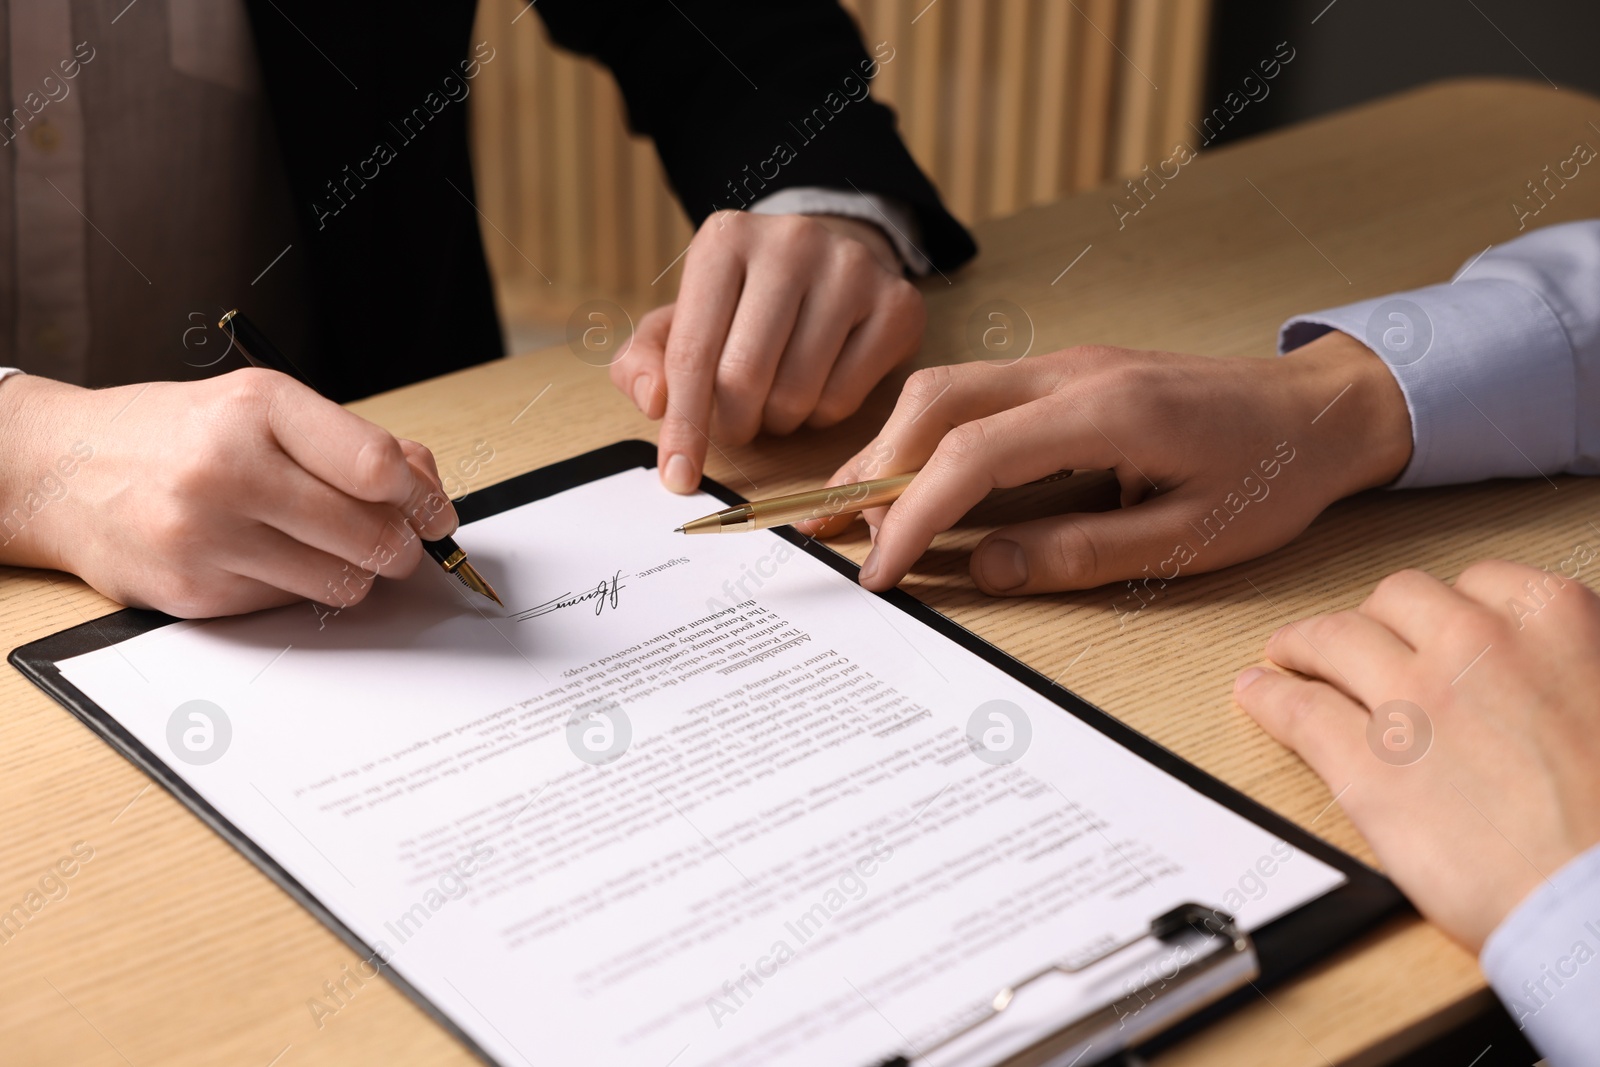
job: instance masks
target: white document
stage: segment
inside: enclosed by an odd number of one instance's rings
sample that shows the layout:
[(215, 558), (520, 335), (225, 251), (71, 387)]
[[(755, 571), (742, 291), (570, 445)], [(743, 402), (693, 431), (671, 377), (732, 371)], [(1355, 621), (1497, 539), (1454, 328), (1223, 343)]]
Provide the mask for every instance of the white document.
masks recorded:
[[(687, 537), (672, 527), (722, 505), (709, 496), (674, 497), (639, 467), (464, 526), (458, 537), (511, 610), (488, 609), (440, 571), (380, 585), (364, 603), (337, 613), (305, 604), (242, 618), (173, 625), (60, 664), (65, 677), (110, 713), (502, 1064), (698, 1066), (866, 1064), (934, 1040), (1004, 987), (1057, 958), (1087, 957), (1185, 900), (1226, 907), (1250, 930), (1342, 884), (1345, 876), (1174, 779), (982, 660), (769, 532)], [(1024, 1011), (1024, 997), (984, 1042), (984, 1057), (1024, 1046), (1066, 1020), (1127, 991), (1127, 965), (1054, 981)], [(320, 989), (307, 989), (308, 1011), (339, 1006)]]

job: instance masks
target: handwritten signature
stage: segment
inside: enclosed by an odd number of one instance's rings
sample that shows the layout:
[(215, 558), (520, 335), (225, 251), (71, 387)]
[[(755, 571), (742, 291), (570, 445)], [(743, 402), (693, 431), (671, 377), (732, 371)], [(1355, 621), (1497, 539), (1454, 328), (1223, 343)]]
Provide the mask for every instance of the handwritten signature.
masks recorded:
[(595, 615), (599, 616), (607, 606), (614, 610), (618, 607), (620, 591), (627, 587), (620, 582), (620, 569), (609, 579), (603, 579), (592, 589), (575, 595), (570, 591), (543, 603), (517, 613), (513, 618), (517, 621), (525, 621), (566, 608), (593, 601)]

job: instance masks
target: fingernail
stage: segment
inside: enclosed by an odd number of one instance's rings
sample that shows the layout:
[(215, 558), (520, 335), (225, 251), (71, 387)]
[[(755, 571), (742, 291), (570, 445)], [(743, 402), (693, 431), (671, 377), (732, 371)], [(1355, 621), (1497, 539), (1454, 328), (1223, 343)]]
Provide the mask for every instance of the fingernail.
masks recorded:
[(879, 561), (877, 548), (875, 546), (868, 554), (860, 568), (859, 581), (863, 585), (872, 580), (877, 571)]
[(1235, 687), (1235, 693), (1242, 693), (1259, 679), (1268, 673), (1264, 668), (1253, 667), (1240, 674), (1236, 680)]
[(984, 584), (997, 591), (1006, 591), (1024, 584), (1028, 578), (1028, 569), (1025, 555), (1019, 543), (1007, 540), (995, 540), (984, 546), (979, 552), (977, 562), (978, 575)]
[(677, 493), (688, 493), (694, 491), (698, 482), (692, 464), (684, 454), (674, 454), (669, 458), (663, 471), (663, 481), (668, 489)]
[(633, 400), (641, 412), (648, 412), (653, 398), (654, 387), (650, 376), (645, 373), (636, 378), (633, 387)]

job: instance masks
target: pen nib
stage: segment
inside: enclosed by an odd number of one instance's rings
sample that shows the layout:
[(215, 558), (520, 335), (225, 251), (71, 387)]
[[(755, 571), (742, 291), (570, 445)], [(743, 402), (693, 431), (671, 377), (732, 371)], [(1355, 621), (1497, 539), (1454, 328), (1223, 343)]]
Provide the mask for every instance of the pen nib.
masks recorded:
[(453, 572), (459, 581), (469, 589), (493, 601), (503, 608), (504, 604), (493, 589), (468, 562), (462, 561)]
[(682, 526), (674, 528), (673, 532), (680, 533), (684, 532), (684, 528)]

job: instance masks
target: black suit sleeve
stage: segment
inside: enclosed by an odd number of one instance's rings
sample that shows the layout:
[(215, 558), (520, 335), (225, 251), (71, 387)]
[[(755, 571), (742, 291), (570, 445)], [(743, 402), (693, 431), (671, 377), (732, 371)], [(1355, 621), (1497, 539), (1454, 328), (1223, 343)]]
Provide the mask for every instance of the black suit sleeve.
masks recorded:
[[(473, 42), (473, 0), (392, 0), (380, 8), (325, 0), (246, 0), (299, 226), (290, 255), (306, 257), (310, 336), (290, 353), (325, 393), (344, 401), (497, 357), (502, 350), (470, 168), (466, 101), (478, 72), (496, 59), (491, 45)], [(558, 42), (609, 63), (623, 89), (634, 128), (653, 136), (681, 200), (697, 223), (713, 210), (798, 185), (850, 188), (896, 197), (918, 212), (922, 248), (941, 269), (949, 269), (975, 253), (970, 238), (948, 213), (897, 137), (891, 112), (866, 97), (864, 76), (893, 53), (869, 57), (847, 15), (830, 0), (537, 0)]]
[(881, 44), (869, 55), (850, 16), (833, 0), (541, 0), (535, 6), (558, 45), (598, 59), (612, 70), (626, 101), (630, 128), (653, 139), (677, 196), (696, 225), (716, 209), (740, 207), (785, 188), (810, 185), (894, 196), (914, 211), (921, 231), (920, 247), (940, 270), (951, 270), (977, 252), (970, 235), (950, 214), (897, 135), (894, 112), (866, 95), (881, 64), (895, 61), (892, 45)]
[[(311, 332), (305, 347), (290, 354), (322, 392), (343, 402), (498, 357), (503, 353), (491, 283), (481, 241), (468, 148), (467, 99), (488, 47), (473, 48), (474, 4), (465, 0), (392, 0), (381, 8), (326, 0), (246, 0), (299, 225), (290, 255), (306, 257)], [(261, 323), (270, 335), (278, 332), (273, 323)]]

